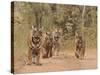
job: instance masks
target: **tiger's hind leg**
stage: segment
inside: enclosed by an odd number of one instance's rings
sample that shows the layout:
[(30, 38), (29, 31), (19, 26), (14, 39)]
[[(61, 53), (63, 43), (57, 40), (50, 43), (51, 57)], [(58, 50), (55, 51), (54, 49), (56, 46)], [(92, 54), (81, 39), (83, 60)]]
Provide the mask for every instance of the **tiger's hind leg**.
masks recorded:
[(36, 57), (36, 65), (42, 65), (40, 62), (40, 58), (41, 54), (40, 56), (40, 50)]

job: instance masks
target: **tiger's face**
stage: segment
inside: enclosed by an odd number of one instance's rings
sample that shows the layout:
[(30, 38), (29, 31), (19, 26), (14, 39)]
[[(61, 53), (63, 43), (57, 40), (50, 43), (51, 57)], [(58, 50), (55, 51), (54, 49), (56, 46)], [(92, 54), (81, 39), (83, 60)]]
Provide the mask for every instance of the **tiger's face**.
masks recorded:
[(32, 40), (34, 44), (38, 44), (40, 42), (41, 38), (41, 33), (39, 31), (35, 31), (35, 32), (32, 37)]

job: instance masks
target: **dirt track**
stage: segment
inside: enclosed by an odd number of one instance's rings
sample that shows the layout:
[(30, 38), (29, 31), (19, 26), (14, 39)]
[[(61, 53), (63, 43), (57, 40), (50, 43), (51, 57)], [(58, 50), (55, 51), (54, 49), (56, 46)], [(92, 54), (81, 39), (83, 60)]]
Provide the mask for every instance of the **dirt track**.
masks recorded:
[(67, 55), (65, 55), (66, 53), (65, 52), (61, 54), (59, 55), (61, 56), (55, 56), (51, 58), (47, 59), (42, 59), (42, 65), (41, 66), (37, 66), (33, 64), (34, 65), (26, 65), (24, 64), (20, 65), (16, 65), (15, 68), (15, 73), (24, 73), (31, 72), (29, 73), (34, 72), (43, 72), (58, 71), (73, 70), (89, 69), (93, 69), (97, 67), (96, 64), (97, 66), (96, 54), (96, 50), (91, 50), (91, 53), (90, 50), (88, 50), (85, 55), (85, 58), (82, 60), (78, 60), (80, 59), (75, 58), (74, 53), (70, 52), (70, 54), (68, 51)]

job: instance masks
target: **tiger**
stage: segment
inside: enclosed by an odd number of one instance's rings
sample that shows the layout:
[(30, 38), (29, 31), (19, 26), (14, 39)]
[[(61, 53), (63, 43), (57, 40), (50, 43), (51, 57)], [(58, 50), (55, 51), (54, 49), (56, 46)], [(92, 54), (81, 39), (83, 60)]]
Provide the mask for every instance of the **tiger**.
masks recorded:
[(42, 31), (38, 29), (33, 29), (30, 33), (28, 40), (28, 48), (29, 46), (28, 55), (28, 64), (32, 64), (33, 63), (37, 65), (41, 65), (40, 60), (40, 55), (41, 47), (41, 43)]
[(60, 33), (57, 29), (57, 31), (55, 31), (53, 35), (54, 35), (53, 38), (53, 43), (54, 47), (53, 45), (53, 51), (54, 55), (57, 55), (58, 57), (60, 50)]
[(83, 59), (85, 54), (85, 42), (82, 37), (83, 36), (78, 36), (76, 42), (76, 47), (75, 56), (79, 59)]
[(53, 42), (53, 38), (52, 33), (48, 32), (46, 32), (46, 35), (43, 47), (44, 47), (45, 51), (45, 55), (44, 53), (43, 58), (47, 58), (52, 57), (53, 52), (52, 54)]

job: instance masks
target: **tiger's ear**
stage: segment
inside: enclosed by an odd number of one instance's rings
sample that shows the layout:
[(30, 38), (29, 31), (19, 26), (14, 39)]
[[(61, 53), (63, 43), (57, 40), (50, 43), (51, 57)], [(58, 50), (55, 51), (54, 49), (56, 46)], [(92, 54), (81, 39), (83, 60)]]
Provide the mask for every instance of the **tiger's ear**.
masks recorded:
[(43, 27), (39, 28), (42, 30), (43, 30)]

